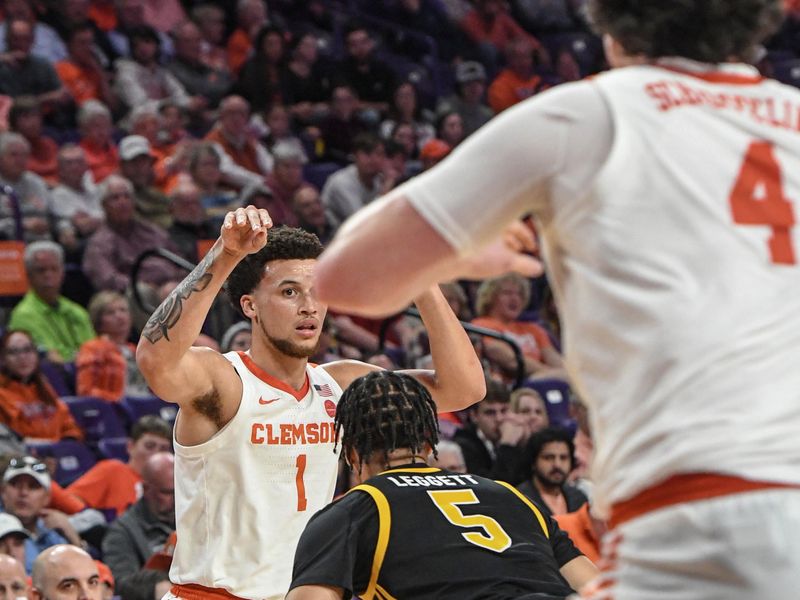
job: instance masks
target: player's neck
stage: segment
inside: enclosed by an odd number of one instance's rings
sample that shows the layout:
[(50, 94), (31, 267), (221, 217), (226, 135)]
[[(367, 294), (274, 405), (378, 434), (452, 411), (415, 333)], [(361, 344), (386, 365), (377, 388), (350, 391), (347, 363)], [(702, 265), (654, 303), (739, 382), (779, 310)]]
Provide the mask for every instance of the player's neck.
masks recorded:
[(287, 384), (297, 390), (301, 389), (305, 383), (308, 358), (301, 358), (290, 356), (266, 345), (257, 343), (255, 339), (249, 353), (251, 358), (255, 364), (271, 376)]

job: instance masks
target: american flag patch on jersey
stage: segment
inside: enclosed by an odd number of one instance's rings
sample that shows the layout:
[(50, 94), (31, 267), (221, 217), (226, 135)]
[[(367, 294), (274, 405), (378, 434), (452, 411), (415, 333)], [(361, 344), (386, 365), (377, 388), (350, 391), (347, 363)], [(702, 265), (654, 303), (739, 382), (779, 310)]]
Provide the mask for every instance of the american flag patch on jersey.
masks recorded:
[(318, 385), (314, 384), (313, 387), (318, 392), (320, 396), (325, 397), (331, 397), (334, 395), (332, 390), (329, 384)]

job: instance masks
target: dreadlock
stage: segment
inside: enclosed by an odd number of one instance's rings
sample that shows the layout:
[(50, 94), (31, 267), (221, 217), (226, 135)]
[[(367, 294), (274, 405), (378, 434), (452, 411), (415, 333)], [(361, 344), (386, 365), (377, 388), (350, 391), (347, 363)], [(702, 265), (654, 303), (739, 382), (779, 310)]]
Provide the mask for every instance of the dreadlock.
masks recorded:
[(341, 443), (343, 452), (346, 458), (353, 449), (363, 462), (379, 450), (387, 461), (389, 453), (397, 449), (409, 448), (415, 453), (420, 452), (426, 442), (435, 450), (438, 439), (438, 421), (436, 415), (436, 406), (427, 389), (413, 377), (389, 371), (374, 371), (353, 381), (343, 395), (338, 405), (334, 425), (336, 432), (336, 444)]

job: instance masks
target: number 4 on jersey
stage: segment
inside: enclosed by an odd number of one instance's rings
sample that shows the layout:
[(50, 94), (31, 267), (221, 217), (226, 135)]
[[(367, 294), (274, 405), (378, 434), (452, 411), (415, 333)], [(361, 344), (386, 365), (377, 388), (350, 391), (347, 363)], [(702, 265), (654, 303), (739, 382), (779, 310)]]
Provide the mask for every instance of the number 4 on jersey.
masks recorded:
[(761, 141), (750, 144), (736, 182), (731, 193), (730, 202), (734, 222), (743, 225), (758, 225), (770, 227), (772, 232), (768, 245), (772, 262), (778, 264), (796, 264), (796, 258), (791, 235), (791, 229), (796, 223), (793, 207), (784, 194), (780, 167), (775, 158), (771, 143)]

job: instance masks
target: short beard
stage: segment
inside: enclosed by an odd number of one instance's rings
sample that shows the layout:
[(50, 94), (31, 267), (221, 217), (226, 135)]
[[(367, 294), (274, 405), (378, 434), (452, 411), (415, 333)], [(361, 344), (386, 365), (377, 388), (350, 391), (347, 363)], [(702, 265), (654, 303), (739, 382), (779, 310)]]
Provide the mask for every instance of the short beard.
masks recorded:
[(261, 330), (266, 338), (278, 352), (293, 358), (306, 359), (316, 354), (319, 348), (321, 341), (321, 335), (318, 339), (316, 344), (312, 347), (305, 347), (285, 339), (276, 338), (268, 334), (264, 327), (263, 322), (259, 321), (258, 323)]
[(566, 475), (561, 481), (556, 481), (541, 473), (537, 471), (534, 474), (534, 476), (544, 487), (553, 489), (554, 488), (563, 488), (567, 481)]

